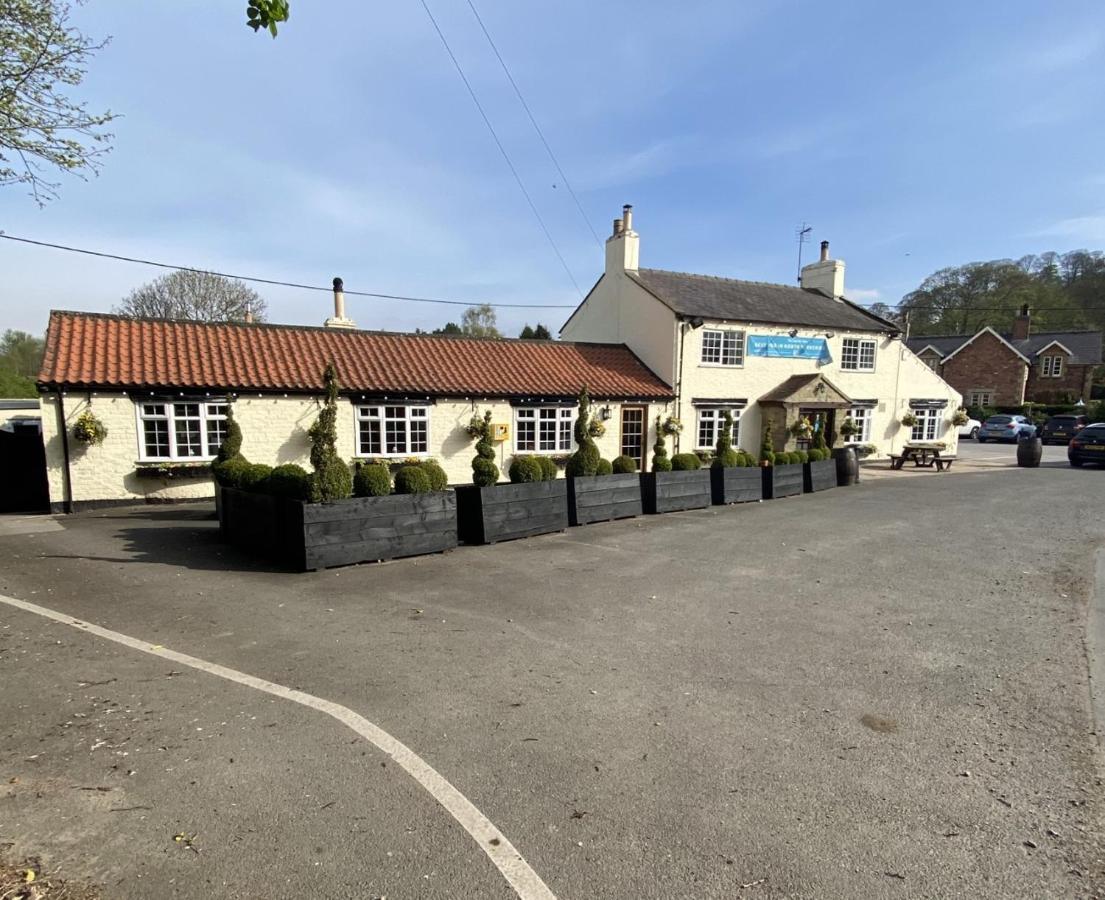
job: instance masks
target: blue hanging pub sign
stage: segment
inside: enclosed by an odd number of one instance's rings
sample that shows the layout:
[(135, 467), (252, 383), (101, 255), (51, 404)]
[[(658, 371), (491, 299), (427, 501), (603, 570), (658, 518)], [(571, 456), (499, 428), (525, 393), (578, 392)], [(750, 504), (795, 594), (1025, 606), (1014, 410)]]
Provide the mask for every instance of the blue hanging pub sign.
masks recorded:
[(826, 338), (791, 337), (784, 335), (749, 335), (747, 339), (747, 352), (749, 356), (780, 358), (809, 359), (815, 360), (822, 364), (830, 363), (832, 359)]

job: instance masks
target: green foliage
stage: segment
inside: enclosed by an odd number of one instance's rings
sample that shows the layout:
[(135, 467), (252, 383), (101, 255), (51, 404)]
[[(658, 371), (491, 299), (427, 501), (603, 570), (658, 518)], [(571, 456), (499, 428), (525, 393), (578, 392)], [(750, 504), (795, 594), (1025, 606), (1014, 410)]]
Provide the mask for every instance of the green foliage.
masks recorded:
[(491, 423), (492, 412), (488, 409), (484, 415), (478, 441), (476, 445), (476, 455), (472, 462), (474, 484), (483, 487), (491, 486), (497, 483), (499, 478), (499, 470), (494, 461), (495, 457), (495, 451), (491, 438), (492, 434)]
[(308, 431), (308, 436), (311, 442), (310, 460), (314, 469), (311, 496), (312, 502), (326, 502), (351, 497), (353, 487), (351, 470), (339, 456), (336, 449), (336, 426), (339, 385), (334, 364), (329, 363), (323, 375), (326, 396), (323, 407), (317, 418)]
[(33, 378), (0, 369), (0, 398), (22, 398), (26, 399), (37, 398), (39, 395)]
[(422, 465), (405, 465), (399, 469), (395, 476), (394, 484), (395, 494), (417, 494), (430, 492), (432, 488), (430, 476)]
[(613, 474), (613, 467), (611, 461), (600, 458), (598, 465), (595, 472), (596, 476), (605, 476)]
[(243, 437), (241, 429), (233, 413), (233, 406), (228, 403), (226, 418), (226, 435), (217, 453), (217, 460), (224, 461), (240, 456)]
[(239, 455), (224, 461), (215, 461), (212, 465), (213, 474), (217, 482), (224, 487), (233, 488), (240, 488), (244, 477), (251, 464), (243, 457)]
[(558, 477), (559, 471), (556, 462), (551, 458), (547, 456), (538, 456), (537, 459), (542, 471), (543, 480), (549, 481), (554, 480)]
[(775, 452), (762, 450), (760, 456), (760, 463), (769, 466), (774, 466), (777, 461), (777, 455)]
[(672, 467), (671, 462), (667, 456), (665, 437), (663, 429), (661, 417), (658, 416), (656, 420), (656, 430), (657, 436), (656, 441), (653, 446), (652, 471), (671, 471)]
[(806, 451), (801, 450), (796, 451), (798, 458), (798, 462), (803, 464), (815, 460), (815, 458), (820, 458), (819, 451), (815, 450)]
[(586, 387), (579, 394), (579, 408), (574, 427), (574, 435), (578, 448), (572, 455), (567, 464), (566, 471), (569, 476), (595, 476), (600, 459), (599, 451), (591, 435), (590, 422), (590, 402)]
[(388, 496), (392, 491), (391, 475), (388, 466), (377, 463), (357, 464), (353, 477), (353, 492), (355, 497), (365, 497)]
[(34, 391), (34, 380), (40, 370), (44, 349), (44, 340), (22, 331), (7, 329), (0, 338), (0, 373), (25, 377), (30, 384), (32, 393), (27, 395), (32, 397), (37, 395)]
[(107, 435), (107, 428), (95, 414), (89, 406), (78, 417), (73, 428), (73, 436), (75, 440), (87, 446), (102, 444)]
[(520, 339), (530, 339), (551, 340), (552, 336), (550, 330), (544, 325), (539, 323), (536, 327), (532, 327), (527, 323), (523, 328), (519, 336)]
[(308, 500), (310, 495), (311, 475), (302, 467), (295, 464), (284, 464), (273, 468), (268, 480), (268, 490), (273, 495), (295, 500)]
[(278, 23), (286, 22), (290, 15), (288, 0), (248, 0), (247, 13), (247, 25), (256, 32), (261, 29), (267, 29), (274, 39), (277, 35)]
[[(860, 428), (849, 415), (844, 420), (840, 427), (840, 433), (845, 440), (849, 439), (859, 432)], [(956, 424), (965, 424), (965, 418), (964, 421)], [(961, 411), (965, 415), (965, 411)]]
[(531, 483), (545, 480), (543, 470), (538, 458), (532, 455), (516, 455), (511, 462), (508, 473), (510, 481), (514, 483)]
[(674, 471), (681, 471), (696, 470), (701, 468), (701, 461), (696, 453), (678, 453), (673, 456), (671, 460), (671, 466)]
[(760, 456), (760, 461), (773, 465), (776, 461), (776, 456), (774, 449), (772, 430), (770, 423), (764, 424)]
[(732, 448), (732, 432), (733, 420), (730, 412), (725, 410), (722, 426), (720, 430), (715, 451), (715, 457), (712, 464), (712, 468), (731, 468), (739, 465), (739, 453)]
[(461, 328), (464, 335), (475, 337), (482, 337), (501, 338), (503, 334), (498, 330), (495, 309), (489, 304), (481, 304), (465, 309), (462, 315)]
[(259, 463), (249, 463), (242, 470), (238, 486), (243, 490), (258, 492), (265, 492), (269, 490), (269, 479), (273, 470), (271, 466)]
[(527, 323), (523, 328), (519, 335), (519, 339), (533, 339), (535, 336), (533, 328)]
[(615, 458), (612, 463), (612, 472), (615, 474), (631, 474), (637, 472), (637, 463), (635, 459), (622, 455)]
[(443, 491), (447, 489), (448, 485), (448, 478), (442, 467), (435, 460), (426, 460), (420, 463), (420, 465), (430, 479), (430, 489), (433, 491)]
[(816, 422), (816, 428), (813, 439), (812, 445), (816, 450), (826, 451), (828, 446), (825, 435), (827, 427), (827, 421), (825, 417), (818, 415)]

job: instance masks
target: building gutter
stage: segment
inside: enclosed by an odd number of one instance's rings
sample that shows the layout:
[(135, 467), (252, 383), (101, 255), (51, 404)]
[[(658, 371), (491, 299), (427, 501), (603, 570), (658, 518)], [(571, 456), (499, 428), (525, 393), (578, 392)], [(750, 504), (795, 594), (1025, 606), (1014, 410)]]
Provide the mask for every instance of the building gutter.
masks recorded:
[(55, 392), (57, 397), (58, 423), (62, 443), (63, 457), (63, 489), (64, 493), (63, 510), (67, 514), (73, 512), (73, 500), (70, 469), (70, 452), (64, 405), (64, 396), (60, 387), (56, 387)]

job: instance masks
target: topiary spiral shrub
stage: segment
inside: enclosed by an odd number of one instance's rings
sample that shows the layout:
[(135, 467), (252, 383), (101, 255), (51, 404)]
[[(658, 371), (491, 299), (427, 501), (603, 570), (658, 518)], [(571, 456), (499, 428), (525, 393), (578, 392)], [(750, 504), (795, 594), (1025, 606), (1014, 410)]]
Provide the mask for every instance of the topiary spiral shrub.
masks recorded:
[(473, 476), (473, 483), (478, 486), (483, 487), (495, 485), (499, 479), (499, 470), (494, 461), (495, 457), (495, 451), (491, 438), (492, 434), (491, 425), (491, 411), (487, 410), (484, 415), (476, 447), (476, 456), (472, 460)]
[(233, 414), (233, 406), (228, 403), (226, 415), (226, 434), (217, 452), (217, 461), (222, 462), (240, 456), (243, 437), (241, 429)]
[(443, 491), (447, 489), (448, 485), (448, 478), (442, 467), (435, 460), (426, 460), (418, 464), (426, 473), (429, 478), (432, 491)]
[(336, 432), (337, 404), (339, 389), (335, 366), (331, 362), (326, 368), (323, 378), (326, 396), (323, 407), (308, 433), (311, 444), (310, 458), (314, 472), (312, 479), (311, 502), (327, 502), (347, 498), (352, 495), (353, 479), (350, 469), (339, 456), (336, 449)]
[(731, 436), (733, 422), (731, 413), (727, 410), (724, 414), (722, 429), (719, 434), (715, 452), (715, 458), (712, 463), (712, 468), (731, 468), (739, 465), (739, 453), (733, 449)]
[(652, 468), (654, 472), (668, 471), (672, 471), (672, 464), (667, 455), (664, 433), (662, 429), (662, 424), (661, 419), (658, 415), (656, 422), (657, 438), (653, 446), (654, 454), (652, 460)]
[(605, 476), (613, 474), (613, 470), (612, 463), (608, 460), (600, 458), (598, 465), (595, 472), (596, 476)]
[(385, 465), (376, 463), (358, 464), (353, 480), (353, 490), (356, 497), (367, 497), (386, 496), (392, 493), (391, 475), (389, 468)]
[(574, 435), (578, 448), (569, 459), (566, 469), (567, 474), (576, 477), (595, 475), (601, 458), (590, 432), (590, 400), (585, 387), (579, 394), (579, 408), (574, 428)]
[(773, 447), (772, 429), (770, 423), (764, 425), (761, 449), (759, 458), (761, 463), (770, 466), (775, 464), (777, 460)]
[(536, 458), (541, 468), (543, 480), (549, 481), (554, 480), (558, 477), (559, 471), (555, 461), (551, 458), (547, 456), (537, 456)]
[(396, 494), (417, 494), (426, 493), (432, 490), (430, 476), (421, 465), (405, 465), (399, 469), (394, 478), (394, 488)]
[(635, 459), (622, 455), (615, 458), (612, 463), (612, 472), (615, 474), (632, 474), (637, 472), (637, 463)]
[(220, 485), (229, 488), (241, 488), (243, 479), (251, 464), (243, 457), (236, 456), (224, 461), (216, 461), (212, 467), (216, 479)]
[(696, 470), (701, 467), (701, 461), (697, 455), (693, 453), (679, 453), (672, 457), (670, 465), (672, 470), (679, 471), (685, 471)]
[(538, 458), (532, 455), (514, 456), (508, 471), (509, 478), (512, 483), (530, 483), (544, 481), (544, 471)]
[(310, 474), (300, 466), (295, 464), (284, 464), (274, 468), (269, 476), (268, 485), (269, 492), (275, 496), (296, 500), (308, 500), (310, 495)]

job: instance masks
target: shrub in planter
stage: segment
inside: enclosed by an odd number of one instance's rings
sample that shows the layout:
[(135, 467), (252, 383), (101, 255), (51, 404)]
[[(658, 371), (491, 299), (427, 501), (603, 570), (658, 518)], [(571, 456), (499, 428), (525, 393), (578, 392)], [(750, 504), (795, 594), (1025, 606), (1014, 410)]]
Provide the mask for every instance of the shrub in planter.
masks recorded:
[(234, 416), (232, 405), (228, 405), (226, 416), (226, 433), (223, 441), (218, 450), (217, 460), (223, 462), (241, 455), (241, 447), (243, 438), (241, 429)]
[(323, 376), (326, 398), (318, 417), (307, 432), (311, 443), (310, 459), (314, 470), (311, 495), (311, 502), (325, 502), (347, 498), (352, 495), (353, 481), (351, 470), (339, 456), (336, 449), (336, 431), (337, 403), (339, 388), (335, 366), (331, 362), (326, 368)]
[(491, 411), (487, 410), (484, 415), (480, 429), (476, 446), (476, 455), (472, 462), (474, 484), (483, 487), (491, 486), (497, 483), (499, 478), (499, 470), (494, 461), (495, 457), (494, 447), (491, 438)]
[(395, 476), (394, 484), (395, 494), (418, 494), (430, 492), (432, 488), (430, 476), (421, 465), (406, 465), (399, 469)]
[(637, 463), (635, 459), (624, 455), (620, 455), (612, 461), (612, 472), (615, 474), (632, 474), (637, 472)]
[(354, 477), (353, 488), (355, 497), (367, 497), (386, 496), (392, 493), (391, 476), (389, 468), (385, 465), (374, 463), (358, 465)]
[(508, 473), (511, 483), (532, 483), (547, 480), (544, 476), (544, 471), (538, 458), (532, 455), (526, 456), (515, 456), (510, 465)]
[(429, 478), (432, 491), (442, 491), (447, 489), (448, 485), (448, 478), (445, 472), (439, 464), (433, 460), (427, 460), (418, 464), (426, 473)]
[(571, 476), (582, 477), (595, 475), (601, 458), (590, 432), (590, 400), (585, 387), (579, 395), (579, 408), (574, 428), (574, 436), (578, 448), (572, 455), (567, 464), (566, 473)]
[(236, 456), (224, 461), (216, 461), (212, 467), (217, 482), (224, 487), (233, 488), (241, 487), (243, 478), (250, 465), (244, 457)]
[(654, 453), (652, 460), (652, 470), (656, 472), (672, 470), (672, 464), (667, 455), (665, 440), (660, 417), (657, 417), (657, 439), (653, 447)]
[(595, 474), (598, 476), (605, 476), (613, 474), (613, 468), (612, 463), (608, 460), (600, 458)]
[(764, 425), (763, 432), (763, 436), (759, 458), (761, 463), (770, 466), (774, 465), (776, 461), (776, 455), (773, 449), (773, 442), (772, 429), (770, 423)]
[(686, 471), (701, 469), (701, 461), (695, 453), (679, 453), (672, 457), (671, 462), (671, 468), (675, 471)]
[[(814, 460), (815, 457), (811, 454), (817, 454), (819, 451), (805, 451), (799, 450), (797, 453), (799, 463), (806, 463)], [(816, 458), (820, 458), (819, 454)]]
[(300, 466), (295, 464), (284, 464), (274, 468), (269, 476), (268, 489), (271, 494), (277, 496), (295, 500), (308, 500), (310, 495), (310, 474)]
[(556, 463), (551, 457), (545, 456), (537, 456), (536, 458), (541, 468), (543, 479), (548, 481), (555, 480), (558, 476), (559, 470)]
[(238, 486), (242, 490), (258, 492), (264, 492), (268, 490), (268, 482), (273, 467), (259, 463), (247, 464), (243, 467)]
[(73, 428), (73, 436), (75, 440), (87, 446), (102, 444), (107, 435), (107, 429), (89, 407), (84, 410), (77, 419)]
[(730, 411), (725, 411), (722, 428), (717, 441), (714, 460), (711, 464), (713, 468), (731, 468), (740, 465), (740, 454), (732, 448), (732, 427), (733, 421)]

